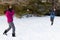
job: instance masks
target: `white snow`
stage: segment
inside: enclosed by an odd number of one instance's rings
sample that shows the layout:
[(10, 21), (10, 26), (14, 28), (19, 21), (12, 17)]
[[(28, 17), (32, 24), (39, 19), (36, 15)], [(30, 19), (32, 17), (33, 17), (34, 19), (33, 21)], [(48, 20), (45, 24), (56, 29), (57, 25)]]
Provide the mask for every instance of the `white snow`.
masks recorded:
[(14, 17), (14, 22), (16, 29), (16, 37), (12, 37), (11, 33), (12, 35), (12, 30), (9, 31), (7, 36), (5, 35), (3, 35), (4, 30), (8, 28), (8, 24), (6, 20), (6, 17), (4, 16), (0, 16), (0, 40), (60, 40), (60, 17), (55, 17), (54, 24), (52, 27), (50, 24), (50, 17), (49, 16), (39, 17), (35, 17), (23, 18), (19, 19), (19, 18)]

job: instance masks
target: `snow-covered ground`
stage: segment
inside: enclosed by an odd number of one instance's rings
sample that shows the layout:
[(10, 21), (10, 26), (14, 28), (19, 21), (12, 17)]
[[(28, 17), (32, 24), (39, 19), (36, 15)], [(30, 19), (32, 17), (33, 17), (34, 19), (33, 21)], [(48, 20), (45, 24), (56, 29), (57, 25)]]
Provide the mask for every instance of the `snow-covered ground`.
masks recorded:
[(3, 35), (4, 30), (8, 28), (8, 24), (6, 20), (6, 17), (4, 16), (0, 16), (0, 40), (60, 40), (60, 17), (55, 17), (54, 24), (52, 27), (50, 24), (50, 17), (49, 16), (39, 17), (35, 17), (23, 18), (19, 19), (19, 18), (14, 17), (14, 22), (16, 29), (16, 37), (12, 37), (11, 32), (12, 34), (12, 30), (9, 31), (7, 36)]

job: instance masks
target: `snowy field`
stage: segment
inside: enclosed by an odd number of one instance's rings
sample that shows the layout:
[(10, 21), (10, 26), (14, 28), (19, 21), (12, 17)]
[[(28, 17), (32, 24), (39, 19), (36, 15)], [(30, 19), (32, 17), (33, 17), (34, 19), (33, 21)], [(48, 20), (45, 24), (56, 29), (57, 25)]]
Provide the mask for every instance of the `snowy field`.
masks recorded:
[(7, 36), (5, 35), (3, 35), (4, 30), (8, 28), (8, 23), (7, 25), (6, 17), (4, 16), (0, 16), (0, 40), (60, 40), (60, 17), (55, 17), (54, 24), (52, 27), (50, 24), (50, 17), (49, 16), (39, 17), (35, 17), (23, 18), (19, 19), (19, 18), (14, 17), (14, 22), (16, 29), (16, 37), (12, 37), (11, 32), (12, 34), (12, 30), (9, 31)]

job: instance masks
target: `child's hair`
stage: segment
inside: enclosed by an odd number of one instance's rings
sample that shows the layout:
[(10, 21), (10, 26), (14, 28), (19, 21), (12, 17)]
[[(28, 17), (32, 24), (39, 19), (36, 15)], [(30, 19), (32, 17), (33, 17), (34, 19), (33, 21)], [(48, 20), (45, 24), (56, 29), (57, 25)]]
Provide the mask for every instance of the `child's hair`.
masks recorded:
[(8, 5), (8, 9), (11, 13), (13, 9), (12, 5)]

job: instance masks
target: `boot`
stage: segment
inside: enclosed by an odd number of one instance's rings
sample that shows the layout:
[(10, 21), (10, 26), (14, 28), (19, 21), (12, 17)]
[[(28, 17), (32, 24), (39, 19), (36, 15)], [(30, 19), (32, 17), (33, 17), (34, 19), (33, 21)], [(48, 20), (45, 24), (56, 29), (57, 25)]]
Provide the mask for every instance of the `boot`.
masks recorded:
[(53, 22), (50, 24), (53, 25)]
[(6, 35), (7, 35), (7, 30), (5, 30), (3, 34)]
[(14, 32), (13, 34), (12, 32), (12, 37), (16, 37)]

